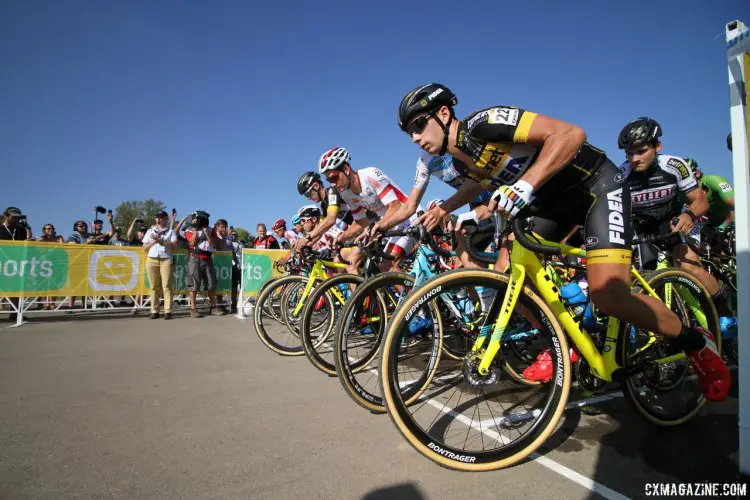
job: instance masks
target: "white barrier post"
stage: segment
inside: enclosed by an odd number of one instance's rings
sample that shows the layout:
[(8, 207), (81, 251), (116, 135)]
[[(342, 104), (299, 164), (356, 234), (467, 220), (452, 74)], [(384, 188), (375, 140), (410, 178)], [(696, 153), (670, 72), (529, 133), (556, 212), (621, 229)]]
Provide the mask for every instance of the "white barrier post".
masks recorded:
[[(732, 137), (732, 149), (735, 198), (736, 255), (738, 292), (737, 297), (739, 355), (738, 372), (738, 384), (747, 386), (750, 382), (750, 229), (748, 225), (750, 218), (750, 166), (748, 162), (748, 147), (747, 86), (750, 69), (750, 32), (741, 21), (736, 20), (726, 24), (726, 34), (730, 96), (730, 110)], [(740, 473), (746, 475), (750, 475), (750, 393), (746, 390), (744, 394), (739, 396)]]

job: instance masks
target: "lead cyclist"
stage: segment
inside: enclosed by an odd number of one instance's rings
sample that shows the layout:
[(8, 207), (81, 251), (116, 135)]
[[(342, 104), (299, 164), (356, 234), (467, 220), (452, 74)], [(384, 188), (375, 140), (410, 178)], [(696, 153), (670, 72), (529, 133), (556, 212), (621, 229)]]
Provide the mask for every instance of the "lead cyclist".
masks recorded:
[(399, 127), (426, 152), (433, 155), (449, 154), (467, 168), (460, 173), (467, 178), (462, 187), (443, 204), (427, 212), (419, 220), (429, 231), (451, 212), (464, 205), (485, 188), (495, 188), (489, 207), (476, 210), (479, 220), (489, 218), (494, 210), (510, 221), (527, 205), (535, 204), (549, 219), (584, 225), (587, 239), (587, 277), (590, 297), (595, 306), (605, 314), (673, 339), (686, 353), (704, 395), (708, 400), (719, 401), (726, 397), (731, 384), (729, 372), (719, 354), (712, 333), (697, 327), (683, 325), (677, 315), (654, 297), (631, 294), (630, 269), (632, 257), (632, 229), (630, 225), (630, 191), (619, 171), (603, 152), (587, 143), (585, 132), (578, 126), (512, 106), (499, 106), (478, 111), (459, 121), (455, 114), (456, 96), (445, 86), (433, 83), (414, 88), (401, 101), (398, 112)]

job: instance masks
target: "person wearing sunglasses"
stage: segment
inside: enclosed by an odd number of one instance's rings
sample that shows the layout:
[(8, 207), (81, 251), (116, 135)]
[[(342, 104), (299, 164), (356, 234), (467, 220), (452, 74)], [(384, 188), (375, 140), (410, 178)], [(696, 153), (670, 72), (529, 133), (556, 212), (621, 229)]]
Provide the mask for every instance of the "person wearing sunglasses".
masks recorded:
[(315, 228), (311, 233), (298, 239), (295, 243), (295, 247), (299, 249), (304, 246), (312, 246), (321, 239), (324, 234), (336, 225), (337, 221), (341, 221), (345, 224), (344, 229), (354, 221), (348, 205), (343, 201), (337, 187), (332, 185), (325, 189), (320, 174), (309, 170), (300, 177), (297, 184), (298, 192), (314, 203), (318, 204), (320, 212), (326, 216)]
[(42, 233), (39, 237), (37, 241), (41, 242), (56, 243), (64, 243), (65, 241), (62, 235), (58, 235), (54, 226), (50, 224), (47, 224), (42, 227)]
[[(335, 147), (322, 154), (319, 161), (319, 172), (326, 177), (327, 181), (338, 189), (343, 200), (351, 210), (353, 222), (345, 231), (337, 236), (335, 240), (337, 244), (357, 238), (364, 241), (369, 239), (367, 210), (375, 213), (380, 219), (380, 223), (386, 227), (407, 201), (407, 197), (395, 183), (383, 172), (379, 168), (369, 167), (355, 171), (351, 166), (351, 155), (345, 148)], [(417, 242), (411, 237), (402, 236), (386, 239), (385, 252), (394, 257), (389, 266), (390, 270), (398, 269), (403, 259), (414, 251)], [(342, 257), (351, 263), (347, 267), (347, 272), (357, 274), (359, 266), (364, 256), (357, 247), (342, 250)], [(392, 227), (396, 230), (409, 227), (417, 220), (415, 216)], [(388, 260), (383, 264), (388, 266)]]
[(92, 244), (95, 240), (95, 236), (94, 236), (88, 232), (88, 226), (86, 222), (82, 220), (79, 220), (74, 223), (73, 228), (73, 233), (67, 238), (67, 243), (80, 244)]
[(726, 398), (731, 382), (729, 372), (717, 351), (713, 334), (700, 328), (685, 325), (664, 303), (643, 294), (631, 294), (630, 275), (632, 252), (631, 193), (624, 175), (603, 151), (587, 143), (585, 132), (578, 126), (513, 106), (498, 106), (477, 111), (460, 120), (456, 117), (457, 96), (442, 84), (431, 83), (413, 89), (403, 97), (398, 109), (398, 125), (414, 143), (430, 154), (443, 155), (449, 152), (465, 181), (459, 190), (442, 204), (427, 212), (420, 220), (429, 231), (450, 213), (468, 203), (485, 188), (495, 189), (489, 207), (475, 209), (472, 217), (476, 220), (488, 219), (495, 210), (510, 221), (525, 207), (533, 204), (546, 219), (559, 222), (558, 235), (541, 235), (549, 239), (559, 236), (558, 242), (575, 223), (585, 228), (589, 298), (600, 311), (644, 330), (656, 332), (674, 340), (676, 346), (686, 352), (706, 399), (718, 401)]

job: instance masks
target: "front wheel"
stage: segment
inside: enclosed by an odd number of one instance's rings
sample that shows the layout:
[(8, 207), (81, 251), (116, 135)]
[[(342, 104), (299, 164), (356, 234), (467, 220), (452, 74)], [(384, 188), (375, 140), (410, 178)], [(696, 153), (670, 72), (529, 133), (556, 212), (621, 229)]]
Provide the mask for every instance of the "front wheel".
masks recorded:
[[(384, 403), (392, 420), (399, 431), (418, 452), (444, 467), (467, 471), (488, 471), (511, 466), (521, 461), (539, 448), (556, 428), (567, 402), (572, 374), (565, 335), (546, 303), (525, 285), (518, 302), (539, 327), (535, 335), (535, 346), (548, 352), (551, 362), (551, 379), (547, 383), (535, 385), (520, 385), (505, 373), (505, 360), (501, 349), (497, 352), (487, 374), (479, 374), (478, 366), (485, 348), (470, 353), (460, 362), (441, 361), (441, 366), (432, 383), (412, 406), (404, 396), (404, 385), (408, 386), (412, 369), (408, 361), (401, 358), (400, 347), (411, 320), (442, 294), (464, 294), (469, 287), (481, 286), (491, 290), (499, 297), (503, 297), (509, 287), (509, 276), (494, 271), (477, 269), (461, 269), (437, 276), (411, 293), (391, 317), (383, 343), (380, 364), (380, 377)], [(490, 318), (489, 324), (494, 336), (503, 335), (493, 327), (497, 318)], [(511, 322), (520, 321), (516, 310), (511, 313)], [(486, 333), (485, 341), (491, 337)]]
[(303, 289), (307, 281), (307, 277), (297, 276), (286, 276), (273, 281), (269, 286), (265, 288), (258, 298), (253, 316), (256, 333), (262, 342), (270, 349), (279, 354), (287, 356), (299, 356), (304, 354), (299, 337), (291, 332), (282, 318), (268, 313), (268, 309), (280, 312), (278, 316), (283, 316), (282, 312), (290, 306), (283, 307), (284, 303), (291, 300), (299, 294), (294, 292)]
[[(342, 274), (326, 280), (311, 293), (301, 314), (300, 325), (300, 333), (303, 348), (309, 360), (315, 368), (330, 376), (336, 376), (334, 361), (334, 337), (333, 332), (337, 317), (344, 308), (349, 296), (354, 293), (353, 289), (365, 280), (362, 276), (350, 274)], [(322, 328), (315, 328), (312, 326), (323, 324)]]

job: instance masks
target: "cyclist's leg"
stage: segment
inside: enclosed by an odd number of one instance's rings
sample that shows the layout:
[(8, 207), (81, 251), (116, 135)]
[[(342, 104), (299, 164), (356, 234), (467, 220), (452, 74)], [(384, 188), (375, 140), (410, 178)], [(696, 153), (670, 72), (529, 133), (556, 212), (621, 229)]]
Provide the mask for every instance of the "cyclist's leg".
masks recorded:
[(683, 325), (677, 316), (665, 304), (654, 298), (641, 294), (631, 294), (630, 281), (631, 246), (633, 234), (630, 217), (631, 199), (629, 187), (620, 177), (618, 169), (608, 161), (588, 185), (594, 200), (587, 215), (585, 225), (587, 249), (587, 276), (590, 298), (597, 308), (606, 314), (632, 324), (641, 329), (655, 332), (675, 339), (677, 345), (685, 351), (698, 377), (705, 396), (714, 401), (726, 398), (732, 380), (718, 352), (712, 333), (699, 328)]
[(346, 265), (346, 272), (353, 274), (358, 274), (358, 269), (360, 266), (364, 256), (360, 251), (358, 247), (353, 247), (349, 248), (341, 249), (341, 256), (350, 263)]

